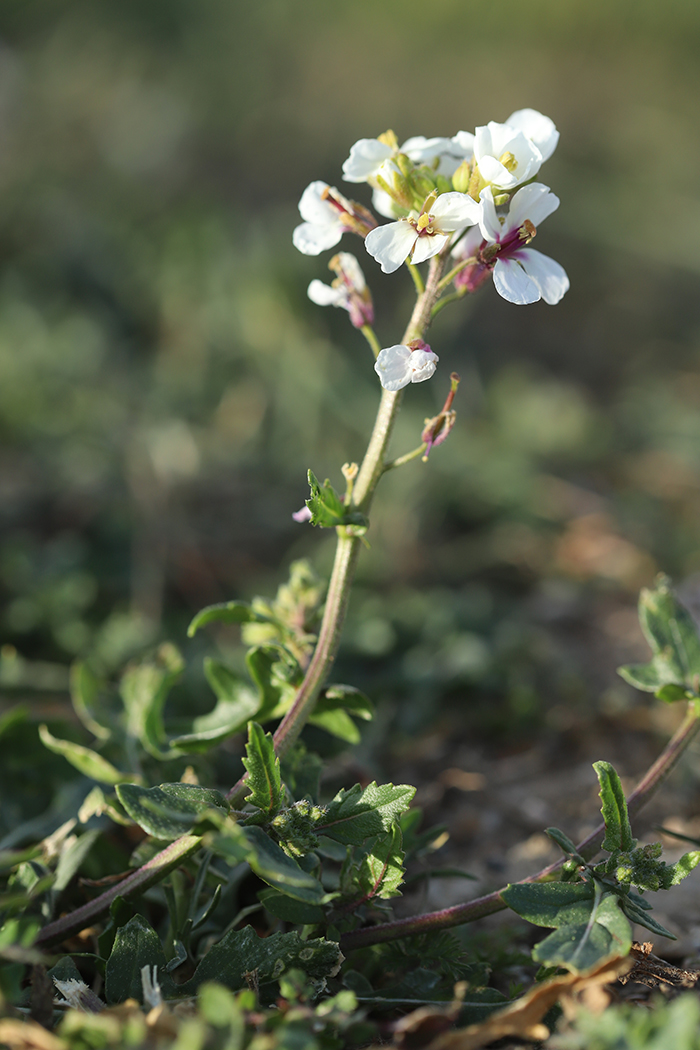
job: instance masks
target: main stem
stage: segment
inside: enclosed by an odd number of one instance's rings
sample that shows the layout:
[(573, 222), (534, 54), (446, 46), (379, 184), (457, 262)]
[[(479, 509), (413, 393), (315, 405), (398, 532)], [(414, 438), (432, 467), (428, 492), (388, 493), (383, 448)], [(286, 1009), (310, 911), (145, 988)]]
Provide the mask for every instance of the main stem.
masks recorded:
[[(313, 709), (337, 653), (361, 541), (340, 526), (334, 563), (323, 617), (315, 650), (293, 704), (274, 735), (276, 753), (282, 757), (295, 742)], [(157, 882), (200, 848), (201, 837), (185, 836), (170, 844), (141, 868), (82, 907), (43, 928), (35, 943), (43, 945), (60, 941), (79, 931), (107, 911), (116, 897), (131, 898)], [(353, 489), (353, 502), (358, 509), (367, 515), (379, 479), (384, 469), (387, 449), (400, 404), (401, 393), (383, 390), (373, 432)], [(445, 264), (445, 258), (437, 255), (431, 261), (425, 288), (418, 296), (414, 310), (402, 340), (404, 344), (424, 336), (431, 322), (432, 309), (439, 295), (438, 286)], [(245, 795), (245, 776), (231, 789), (227, 797), (235, 808)]]
[[(465, 903), (436, 911), (350, 932), (341, 936), (340, 943), (344, 952), (396, 939), (405, 936), (462, 925), (490, 915), (507, 907), (501, 896), (506, 886), (492, 893)], [(682, 754), (700, 729), (700, 708), (693, 701), (683, 722), (653, 765), (649, 768), (627, 800), (630, 816), (636, 814), (649, 800), (674, 767)], [(585, 859), (591, 859), (599, 850), (605, 834), (605, 827), (602, 822), (576, 848)], [(563, 864), (563, 858), (521, 881), (527, 883), (543, 881), (556, 872)]]

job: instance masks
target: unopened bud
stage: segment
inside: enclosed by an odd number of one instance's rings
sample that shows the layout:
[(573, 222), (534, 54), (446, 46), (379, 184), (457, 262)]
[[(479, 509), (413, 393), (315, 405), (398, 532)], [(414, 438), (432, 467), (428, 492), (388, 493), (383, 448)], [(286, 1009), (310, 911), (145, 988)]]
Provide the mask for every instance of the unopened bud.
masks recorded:
[(471, 167), (468, 161), (464, 160), (453, 174), (452, 179), (452, 185), (454, 190), (458, 192), (464, 193), (468, 192), (471, 176)]
[(456, 412), (451, 408), (460, 380), (459, 376), (453, 372), (450, 377), (451, 386), (444, 405), (440, 413), (435, 417), (426, 419), (424, 428), (421, 435), (421, 439), (426, 445), (426, 449), (422, 459), (427, 462), (432, 447), (444, 443), (456, 421)]
[(390, 129), (385, 132), (377, 136), (377, 140), (395, 151), (398, 149), (398, 140), (396, 134)]

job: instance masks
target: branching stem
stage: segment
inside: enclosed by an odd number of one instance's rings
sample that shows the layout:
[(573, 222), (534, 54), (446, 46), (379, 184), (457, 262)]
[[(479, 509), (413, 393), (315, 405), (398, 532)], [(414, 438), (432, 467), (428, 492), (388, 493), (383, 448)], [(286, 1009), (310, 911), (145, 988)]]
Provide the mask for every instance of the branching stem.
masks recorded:
[[(404, 936), (463, 925), (507, 908), (501, 896), (503, 889), (459, 905), (350, 932), (341, 937), (340, 944), (344, 953), (359, 948), (400, 938)], [(649, 800), (674, 767), (683, 753), (700, 729), (700, 708), (695, 700), (690, 706), (685, 718), (661, 754), (644, 775), (628, 798), (627, 803), (630, 816), (636, 814)], [(605, 834), (605, 826), (602, 822), (578, 845), (577, 850), (585, 859), (591, 859), (599, 850)], [(555, 873), (566, 859), (562, 858), (521, 882), (528, 883), (543, 881)]]

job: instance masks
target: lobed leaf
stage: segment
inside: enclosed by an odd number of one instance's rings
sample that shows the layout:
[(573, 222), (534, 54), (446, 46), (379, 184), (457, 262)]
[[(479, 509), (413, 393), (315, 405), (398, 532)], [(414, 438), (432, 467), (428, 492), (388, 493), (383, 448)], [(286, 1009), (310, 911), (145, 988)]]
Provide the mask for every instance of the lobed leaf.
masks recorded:
[(632, 835), (626, 800), (620, 779), (613, 766), (604, 760), (592, 763), (600, 784), (601, 812), (605, 824), (606, 834), (601, 848), (610, 852), (618, 850), (628, 853), (635, 849), (636, 841)]
[(368, 838), (390, 830), (394, 822), (408, 807), (417, 789), (408, 785), (378, 785), (374, 781), (363, 790), (359, 784), (348, 790), (342, 789), (329, 804), (323, 817), (315, 829), (318, 834), (323, 834), (344, 844), (360, 845)]

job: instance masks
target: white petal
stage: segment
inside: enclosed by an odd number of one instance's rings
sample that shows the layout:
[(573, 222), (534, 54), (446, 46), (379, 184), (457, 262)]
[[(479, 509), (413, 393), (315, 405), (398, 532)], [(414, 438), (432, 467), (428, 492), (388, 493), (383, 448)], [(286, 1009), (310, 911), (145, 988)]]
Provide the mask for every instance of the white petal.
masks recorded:
[(357, 183), (364, 182), (375, 173), (383, 161), (393, 156), (393, 150), (387, 145), (376, 139), (361, 139), (351, 147), (350, 154), (343, 164), (342, 168), (345, 181)]
[(500, 223), (493, 200), (493, 193), (491, 187), (487, 186), (481, 191), (480, 198), (480, 202), (482, 209), (482, 215), (479, 223), (484, 239), (493, 243), (499, 240), (504, 228)]
[(502, 189), (513, 189), (521, 181), (516, 175), (509, 172), (507, 168), (492, 156), (488, 155), (482, 158), (478, 163), (479, 171), (484, 180), (490, 184)]
[(449, 235), (435, 234), (431, 236), (419, 236), (413, 249), (412, 260), (413, 264), (418, 264), (438, 254), (445, 246), (449, 239)]
[(482, 206), (467, 194), (454, 191), (439, 195), (430, 210), (431, 214), (435, 217), (437, 227), (442, 231), (451, 232), (479, 222), (482, 211)]
[(450, 139), (438, 137), (428, 139), (423, 136), (415, 136), (406, 141), (401, 147), (401, 152), (407, 154), (415, 164), (429, 163), (436, 158), (449, 151), (451, 143)]
[(511, 199), (507, 219), (504, 228), (509, 231), (521, 226), (526, 219), (530, 220), (536, 227), (559, 207), (560, 201), (558, 197), (550, 191), (548, 187), (540, 183), (533, 183), (519, 189)]
[(395, 271), (403, 264), (418, 236), (417, 232), (407, 220), (399, 220), (372, 230), (365, 239), (365, 247), (368, 252), (381, 266), (383, 272), (390, 273)]
[(534, 142), (542, 155), (543, 162), (547, 160), (553, 153), (558, 143), (559, 133), (551, 119), (532, 109), (523, 109), (513, 113), (506, 122), (510, 126), (518, 129)]
[(356, 291), (361, 292), (366, 288), (366, 282), (363, 273), (358, 261), (354, 255), (346, 252), (339, 252), (337, 258), (343, 275), (350, 283)]
[(318, 255), (323, 251), (333, 247), (340, 241), (343, 233), (342, 223), (338, 222), (333, 225), (321, 225), (305, 222), (294, 229), (293, 234), (293, 245), (305, 255)]
[(450, 152), (455, 155), (468, 160), (473, 156), (475, 137), (472, 133), (460, 131), (451, 139), (452, 144)]
[(439, 359), (432, 351), (416, 350), (411, 353), (408, 364), (412, 372), (411, 379), (412, 383), (422, 382), (432, 377), (436, 370), (436, 366)]
[(335, 288), (324, 283), (317, 279), (313, 279), (309, 285), (307, 290), (307, 294), (310, 300), (318, 305), (325, 306), (331, 305), (336, 306), (341, 306), (346, 298), (346, 293), (344, 289), (340, 288)]
[(541, 293), (542, 298), (550, 305), (554, 305), (559, 302), (570, 286), (569, 279), (563, 267), (553, 259), (531, 248), (526, 248), (518, 251), (516, 258), (520, 261), (526, 273), (537, 285)]
[(404, 345), (395, 345), (381, 350), (376, 360), (374, 368), (380, 378), (381, 384), (384, 388), (390, 391), (396, 391), (408, 385), (412, 380), (413, 372), (409, 365), (409, 359), (413, 356), (410, 348)]
[(322, 194), (330, 188), (324, 181), (314, 181), (304, 190), (298, 206), (301, 216), (307, 222), (323, 225), (336, 215), (335, 208), (322, 198)]
[(383, 190), (376, 188), (373, 191), (372, 203), (375, 210), (381, 215), (390, 219), (396, 219), (396, 215), (394, 202), (390, 195)]
[(518, 262), (512, 258), (507, 259), (498, 259), (493, 271), (494, 284), (499, 294), (508, 301), (520, 305), (530, 304), (538, 301), (541, 297), (539, 287), (525, 272)]

